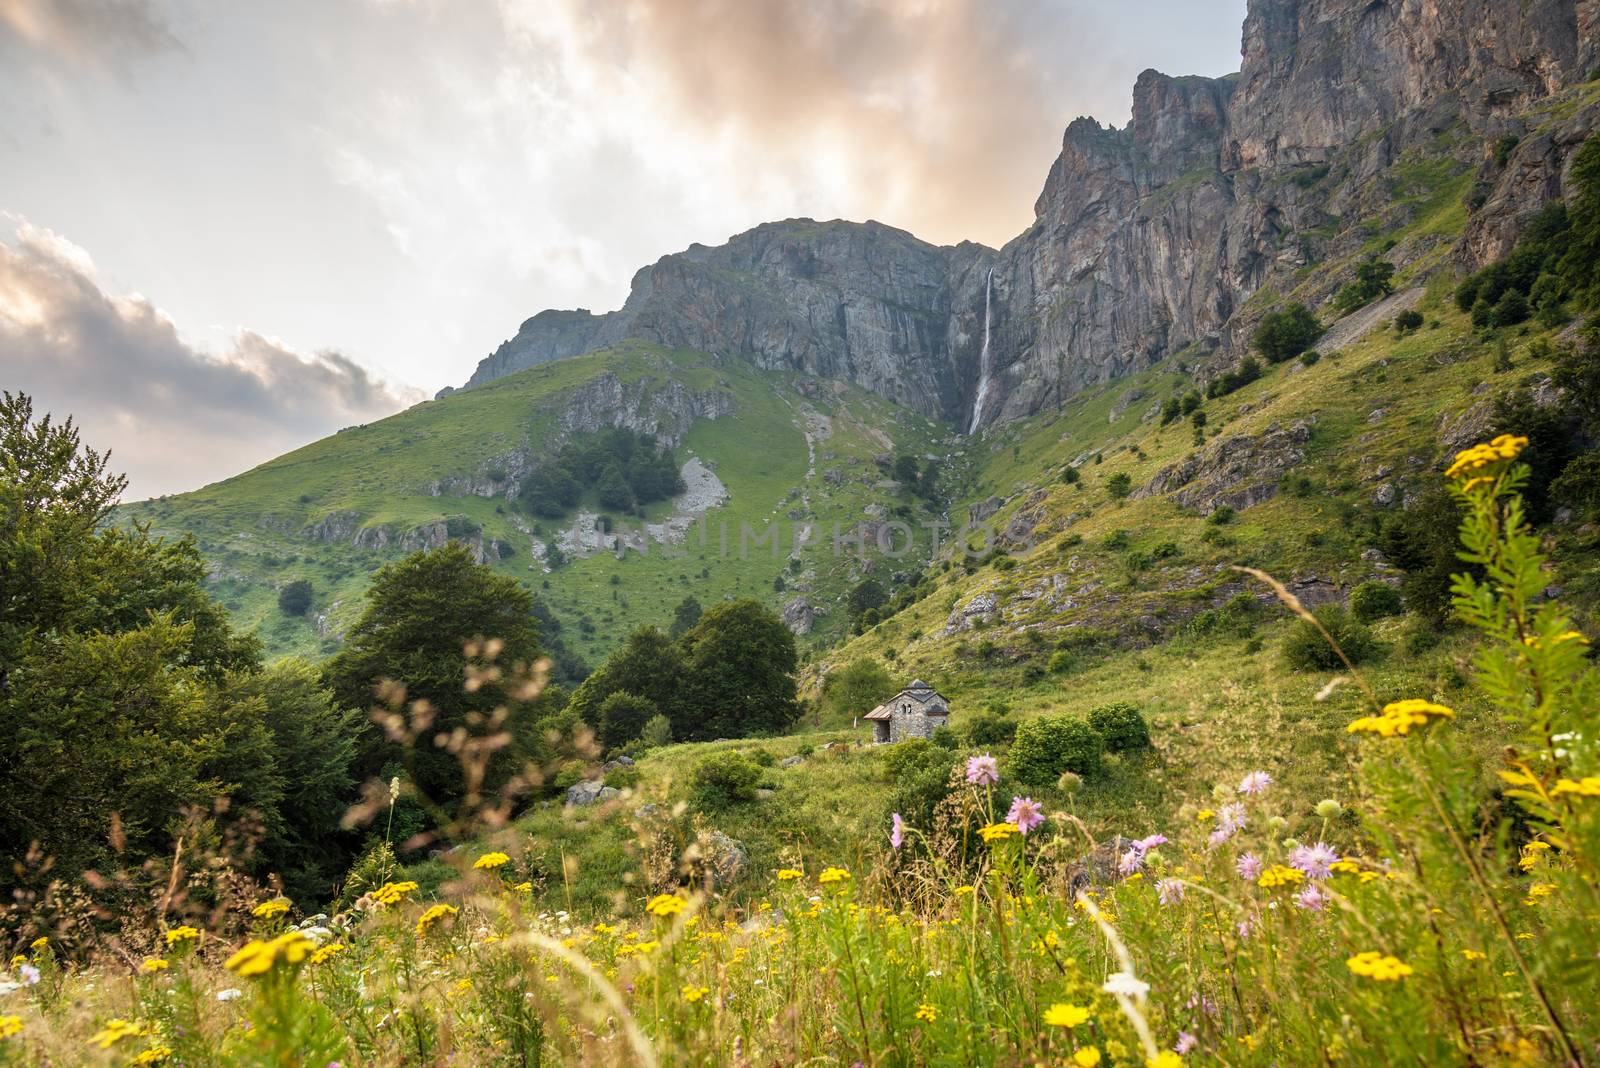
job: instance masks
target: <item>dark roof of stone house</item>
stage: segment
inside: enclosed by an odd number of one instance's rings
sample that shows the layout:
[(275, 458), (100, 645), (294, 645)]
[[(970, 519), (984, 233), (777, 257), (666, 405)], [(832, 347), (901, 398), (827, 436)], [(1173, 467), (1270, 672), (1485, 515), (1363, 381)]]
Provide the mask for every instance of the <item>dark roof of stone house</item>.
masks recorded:
[[(916, 679), (909, 685), (864, 716), (865, 720), (887, 720), (892, 717), (894, 704), (902, 698), (909, 698), (920, 706), (926, 706), (936, 698), (941, 706), (947, 706), (948, 702), (942, 695), (920, 679)], [(929, 714), (940, 715), (948, 714), (947, 707), (936, 707), (928, 710)]]

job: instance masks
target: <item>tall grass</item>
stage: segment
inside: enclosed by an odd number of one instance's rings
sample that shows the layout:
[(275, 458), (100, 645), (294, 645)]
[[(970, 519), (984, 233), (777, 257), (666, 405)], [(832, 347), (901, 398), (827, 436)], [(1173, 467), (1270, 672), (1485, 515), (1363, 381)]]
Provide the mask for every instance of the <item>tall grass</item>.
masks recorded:
[(738, 910), (669, 870), (647, 893), (620, 886), (617, 916), (587, 924), (533, 901), (509, 833), (451, 855), (455, 876), (431, 902), (413, 883), (385, 883), (336, 916), (301, 919), (266, 901), (237, 939), (172, 927), (149, 931), (149, 961), (96, 954), (70, 965), (21, 921), (0, 1019), (0, 1063), (360, 1064), (1017, 1065), (1586, 1064), (1596, 1059), (1600, 1035), (1600, 761), (1596, 733), (1600, 686), (1583, 638), (1545, 592), (1540, 544), (1522, 521), (1520, 439), (1504, 438), (1461, 454), (1447, 476), (1465, 507), (1462, 555), (1485, 575), (1455, 581), (1455, 609), (1483, 637), (1475, 661), (1477, 687), (1511, 724), (1513, 741), (1492, 770), (1458, 739), (1455, 712), (1427, 693), (1372, 706), (1348, 726), (1363, 742), (1355, 799), (1298, 797), (1250, 766), (1193, 817), (1143, 829), (1147, 837), (1095, 843), (1068, 811), (1035, 818), (979, 766), (930, 825), (885, 838), (872, 866), (851, 872), (831, 857), (789, 857)]

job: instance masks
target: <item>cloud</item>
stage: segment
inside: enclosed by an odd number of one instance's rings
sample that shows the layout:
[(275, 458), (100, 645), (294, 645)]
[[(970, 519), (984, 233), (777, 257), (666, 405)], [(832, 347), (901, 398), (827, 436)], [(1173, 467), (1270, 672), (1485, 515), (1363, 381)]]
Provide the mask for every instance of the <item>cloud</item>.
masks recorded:
[[(969, 237), (998, 244), (1023, 230), (1066, 121), (1062, 100), (1112, 118), (1125, 112), (1132, 81), (1113, 49), (1101, 48), (1104, 25), (1082, 8), (974, 0), (825, 0), (799, 4), (781, 0), (507, 0), (507, 20), (535, 40), (553, 32), (583, 66), (593, 95), (603, 100), (631, 94), (652, 102), (655, 122), (742, 147), (743, 166), (827, 191), (844, 211), (861, 210), (935, 240), (953, 242)], [(1061, 46), (1070, 40), (1074, 46), (1067, 61)]]
[(76, 67), (106, 67), (122, 71), (131, 58), (179, 49), (183, 46), (149, 0), (0, 0), (0, 44), (10, 39), (32, 52), (62, 59)]
[(90, 254), (55, 233), (21, 223), (11, 243), (0, 242), (0, 359), (5, 387), (33, 395), (37, 408), (75, 417), (89, 446), (114, 449), (113, 467), (130, 475), (130, 498), (181, 491), (232, 474), (350, 424), (384, 416), (423, 398), (419, 392), (386, 384), (339, 352), (298, 353), (280, 340), (240, 328), (220, 357), (201, 352), (183, 340), (171, 318), (142, 295), (109, 293), (101, 286)]

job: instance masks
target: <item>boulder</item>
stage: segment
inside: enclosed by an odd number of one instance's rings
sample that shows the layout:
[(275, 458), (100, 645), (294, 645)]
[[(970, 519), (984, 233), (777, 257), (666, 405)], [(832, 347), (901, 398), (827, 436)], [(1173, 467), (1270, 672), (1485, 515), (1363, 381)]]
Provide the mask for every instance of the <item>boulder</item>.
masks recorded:
[(606, 786), (601, 780), (584, 780), (569, 788), (565, 793), (564, 803), (569, 806), (582, 807), (609, 800), (619, 796), (619, 791), (614, 788)]

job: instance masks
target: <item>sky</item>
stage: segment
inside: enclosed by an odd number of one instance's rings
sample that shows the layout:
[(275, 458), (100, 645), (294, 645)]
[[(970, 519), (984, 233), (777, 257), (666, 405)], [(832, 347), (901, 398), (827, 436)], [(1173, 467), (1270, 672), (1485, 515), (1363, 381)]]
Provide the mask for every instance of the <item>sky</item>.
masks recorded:
[(566, 0), (0, 0), (0, 388), (32, 393), (36, 408), (75, 417), (87, 444), (113, 450), (113, 466), (130, 474), (130, 499), (195, 489), (346, 426), (383, 416), (467, 378), (476, 363), (543, 307), (617, 308), (636, 269), (697, 241), (713, 244), (764, 221), (792, 217), (876, 219), (944, 244), (971, 238), (997, 247), (1024, 229), (1067, 122), (1081, 114), (1123, 126), (1138, 71), (1219, 75), (1238, 69), (1241, 0)]

